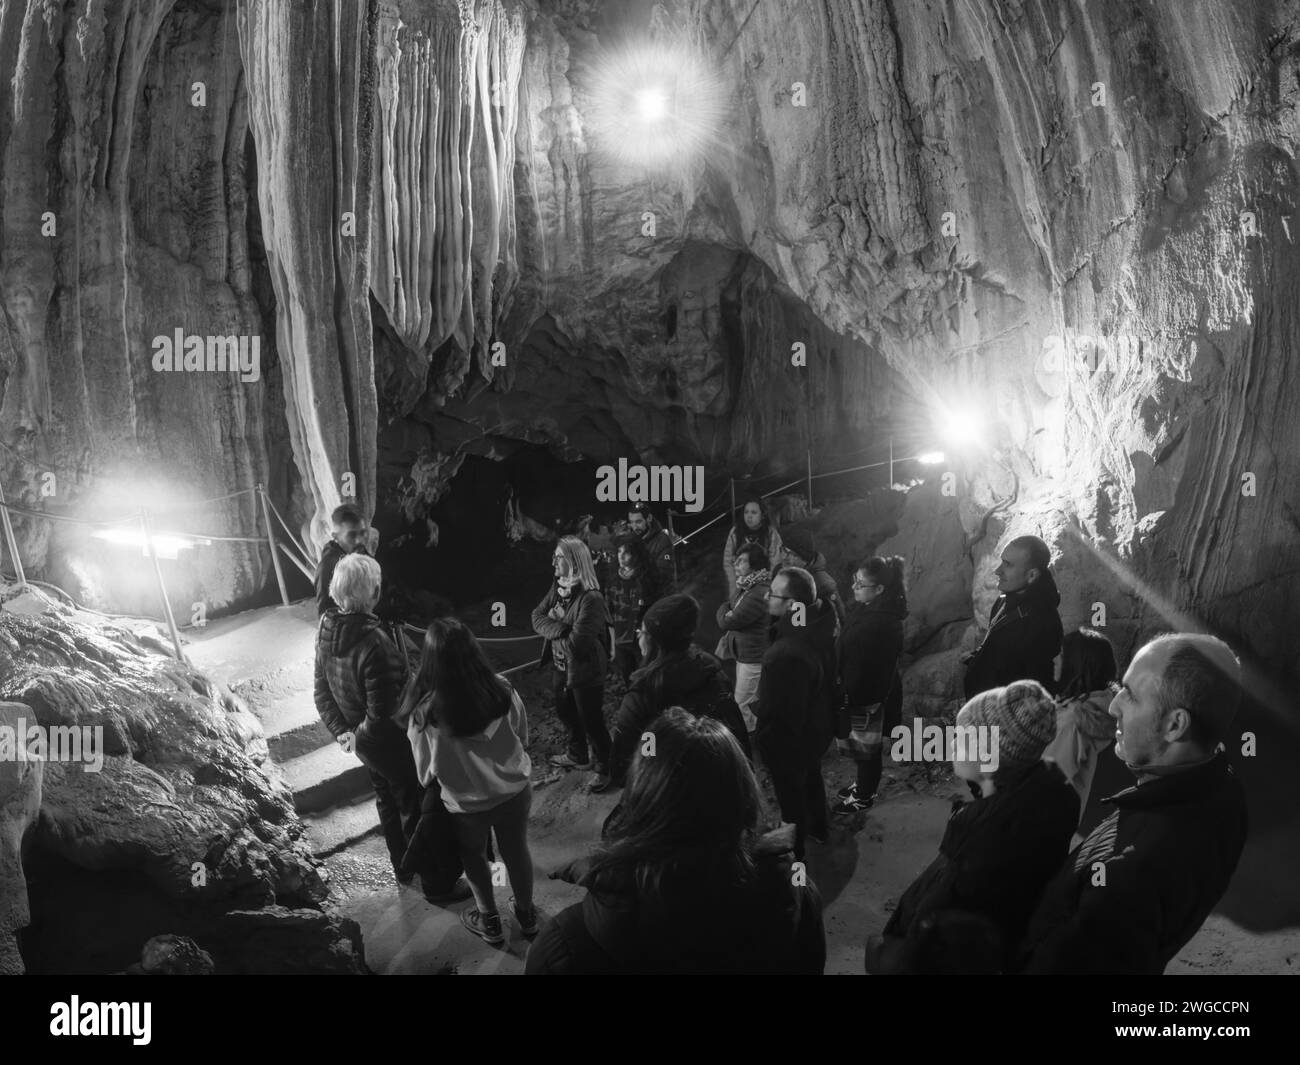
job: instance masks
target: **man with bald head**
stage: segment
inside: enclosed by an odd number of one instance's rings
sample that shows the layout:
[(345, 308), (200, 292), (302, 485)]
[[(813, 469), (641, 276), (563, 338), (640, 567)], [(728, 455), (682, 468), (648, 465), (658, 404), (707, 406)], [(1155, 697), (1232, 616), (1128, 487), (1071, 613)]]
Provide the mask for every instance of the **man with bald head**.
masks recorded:
[(1021, 951), (1024, 971), (1032, 973), (1158, 974), (1198, 930), (1223, 895), (1239, 861), (1248, 829), (1244, 794), (1224, 751), (1240, 701), (1240, 663), (1226, 643), (1209, 635), (1168, 635), (1155, 638), (1137, 653), (1116, 690), (1109, 712), (1116, 721), (1116, 753), (1138, 779), (1136, 785), (1104, 800), (1114, 811), (1079, 845), (1044, 892)]

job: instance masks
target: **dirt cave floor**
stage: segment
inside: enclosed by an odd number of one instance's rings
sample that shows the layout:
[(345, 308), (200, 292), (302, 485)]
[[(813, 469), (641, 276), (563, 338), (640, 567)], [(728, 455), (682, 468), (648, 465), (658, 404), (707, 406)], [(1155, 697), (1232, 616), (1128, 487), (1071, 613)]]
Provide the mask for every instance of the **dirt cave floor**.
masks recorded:
[[(862, 974), (862, 950), (867, 936), (880, 930), (911, 879), (933, 859), (953, 799), (962, 795), (953, 778), (941, 767), (887, 765), (875, 806), (864, 814), (835, 818), (826, 845), (810, 844), (806, 864), (824, 899), (828, 974)], [(396, 887), (383, 840), (373, 835), (325, 859), (340, 908), (362, 926), (367, 964), (380, 974), (522, 973), (528, 944), (506, 913), (510, 888), (496, 889), (508, 938), (503, 948), (492, 948), (460, 927), (459, 912), (473, 903), (469, 901), (444, 909), (427, 903), (418, 889)], [(589, 773), (553, 771), (547, 760), (563, 748), (563, 734), (544, 675), (529, 671), (513, 676), (529, 707), (535, 793), (530, 840), (536, 871), (536, 901), (543, 919), (582, 899), (583, 889), (548, 877), (549, 872), (590, 851), (604, 819), (617, 802), (617, 792), (591, 796), (584, 788)], [(1300, 974), (1300, 928), (1255, 935), (1216, 913), (1169, 966), (1169, 974)], [(854, 779), (854, 763), (831, 752), (822, 765), (829, 796)], [(770, 781), (758, 771), (771, 825), (780, 821)], [(617, 693), (606, 691), (607, 717), (617, 705)]]

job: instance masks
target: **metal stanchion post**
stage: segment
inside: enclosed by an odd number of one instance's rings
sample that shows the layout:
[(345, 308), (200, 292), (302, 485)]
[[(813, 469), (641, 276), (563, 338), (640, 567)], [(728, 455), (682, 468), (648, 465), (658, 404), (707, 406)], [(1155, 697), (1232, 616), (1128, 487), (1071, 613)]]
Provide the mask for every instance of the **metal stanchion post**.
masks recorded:
[(271, 557), (278, 586), (283, 605), (288, 606), (290, 602), (288, 595), (280, 560), (277, 552), (268, 504), (264, 487), (262, 483), (257, 483), (256, 490), (266, 530)]
[(730, 501), (731, 505), (730, 516), (730, 521), (734, 524), (736, 517), (736, 502), (735, 481), (734, 477), (730, 477)]
[(889, 438), (889, 485), (891, 489), (894, 482), (894, 456), (892, 434)]
[(807, 469), (807, 488), (808, 506), (811, 512), (813, 505), (813, 489), (812, 485), (813, 481), (812, 469), (811, 448), (806, 449)]
[(4, 537), (13, 562), (15, 575), (19, 587), (26, 587), (25, 573), (19, 554), (15, 535), (8, 510), (4, 505), (5, 499), (2, 486), (0, 486), (0, 524), (3, 528)]
[(165, 583), (152, 535), (148, 512), (141, 512), (140, 518), (145, 542), (145, 549), (153, 564), (165, 617), (177, 658), (181, 663), (186, 661), (182, 648), (179, 635), (169, 600)]

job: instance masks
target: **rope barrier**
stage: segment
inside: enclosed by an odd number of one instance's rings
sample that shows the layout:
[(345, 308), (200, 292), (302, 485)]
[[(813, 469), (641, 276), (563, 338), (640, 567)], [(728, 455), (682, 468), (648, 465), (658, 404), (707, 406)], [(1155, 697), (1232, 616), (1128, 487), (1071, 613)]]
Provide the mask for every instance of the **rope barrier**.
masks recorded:
[(256, 491), (252, 488), (246, 488), (224, 495), (191, 502), (184, 502), (158, 508), (151, 508), (152, 513), (166, 513), (176, 510), (189, 509), (235, 498)]
[(11, 503), (0, 503), (0, 508), (29, 517), (41, 518), (73, 524), (105, 527), (139, 521), (139, 514), (117, 519), (107, 520), (98, 520), (79, 518), (51, 513), (47, 511), (38, 510)]
[(304, 562), (310, 563), (310, 557), (304, 545), (297, 537), (289, 527), (268, 495), (267, 502), (270, 509), (281, 525), (293, 546), (297, 549)]
[[(532, 634), (510, 637), (475, 637), (481, 643), (501, 643), (520, 642), (535, 639), (545, 639), (538, 634)], [(424, 635), (426, 628), (407, 622), (403, 623), (405, 629), (415, 634)]]

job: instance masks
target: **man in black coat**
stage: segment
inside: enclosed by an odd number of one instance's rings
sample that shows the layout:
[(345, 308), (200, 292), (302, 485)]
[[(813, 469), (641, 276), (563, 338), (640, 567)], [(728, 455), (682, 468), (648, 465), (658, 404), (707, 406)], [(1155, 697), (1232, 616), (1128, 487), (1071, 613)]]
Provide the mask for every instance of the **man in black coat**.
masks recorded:
[(366, 520), (356, 506), (346, 503), (339, 506), (332, 512), (333, 538), (323, 547), (317, 567), (315, 582), (315, 595), (319, 617), (331, 609), (336, 609), (337, 605), (330, 596), (329, 588), (336, 566), (341, 559), (355, 552), (368, 555)]
[(775, 623), (775, 639), (763, 658), (755, 715), (757, 719), (755, 743), (772, 777), (783, 819), (795, 825), (794, 856), (802, 860), (806, 838), (824, 843), (828, 829), (828, 812), (820, 762), (834, 735), (834, 701), (838, 689), (835, 646), (836, 614), (830, 603), (818, 599), (814, 578), (805, 569), (785, 568), (773, 580), (768, 596), (769, 612)]
[(1227, 741), (1240, 698), (1240, 664), (1224, 642), (1207, 635), (1162, 636), (1143, 647), (1134, 658), (1109, 709), (1117, 723), (1115, 752), (1137, 776), (1138, 784), (1104, 801), (1115, 809), (1076, 849), (1043, 894), (1022, 946), (1023, 971), (1031, 973), (1159, 974), (1197, 931), (1227, 889), (1248, 835), (1245, 796), (1220, 746)]
[(1058, 610), (1060, 596), (1049, 568), (1051, 551), (1041, 539), (1030, 535), (1013, 539), (1004, 550), (996, 574), (1001, 595), (992, 608), (988, 632), (978, 648), (962, 658), (966, 665), (964, 692), (967, 700), (984, 691), (1023, 679), (1036, 680), (1051, 692), (1054, 688), (1054, 661), (1061, 648), (1063, 629)]
[(646, 504), (637, 502), (628, 512), (629, 529), (641, 539), (656, 574), (659, 587), (665, 595), (675, 588), (673, 547), (671, 535), (654, 516)]

